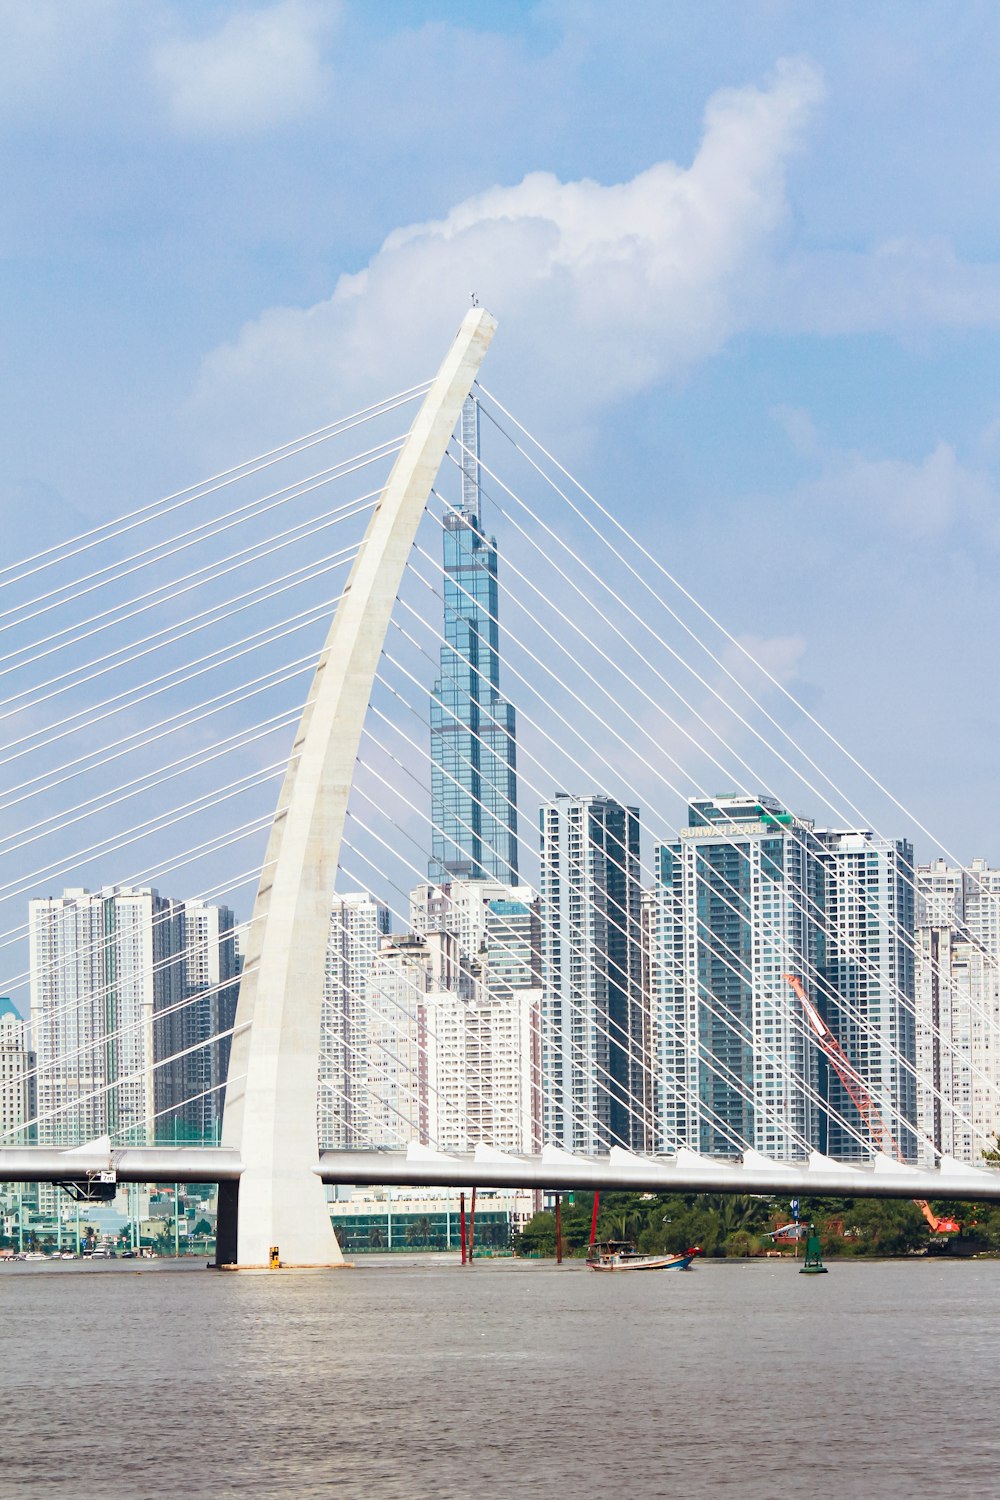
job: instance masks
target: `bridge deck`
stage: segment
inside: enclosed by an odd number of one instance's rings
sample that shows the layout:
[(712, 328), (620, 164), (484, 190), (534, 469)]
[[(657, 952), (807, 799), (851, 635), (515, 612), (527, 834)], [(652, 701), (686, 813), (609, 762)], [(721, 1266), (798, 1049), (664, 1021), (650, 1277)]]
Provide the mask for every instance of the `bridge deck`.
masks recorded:
[(316, 1170), (326, 1183), (460, 1187), (527, 1188), (549, 1190), (748, 1193), (757, 1195), (940, 1198), (1000, 1201), (1000, 1171), (944, 1159), (938, 1169), (910, 1168), (880, 1155), (872, 1165), (852, 1166), (815, 1153), (802, 1164), (775, 1162), (748, 1152), (741, 1160), (723, 1161), (684, 1151), (673, 1157), (644, 1157), (613, 1149), (607, 1156), (583, 1157), (553, 1149), (531, 1156), (513, 1156), (490, 1150), (452, 1156), (412, 1146), (408, 1152), (323, 1151)]
[[(802, 1164), (775, 1162), (749, 1152), (740, 1160), (714, 1159), (683, 1151), (672, 1157), (641, 1157), (616, 1149), (604, 1156), (577, 1156), (551, 1147), (534, 1156), (508, 1155), (485, 1147), (473, 1153), (450, 1155), (413, 1145), (405, 1152), (366, 1150), (320, 1152), (313, 1170), (326, 1184), (505, 1188), (661, 1192), (707, 1192), (791, 1196), (840, 1196), (1000, 1200), (1000, 1170), (944, 1159), (936, 1170), (904, 1166), (885, 1156), (869, 1165), (849, 1165), (815, 1153)], [(0, 1181), (60, 1181), (113, 1171), (121, 1182), (221, 1182), (238, 1180), (244, 1168), (239, 1152), (225, 1148), (113, 1147), (106, 1140), (71, 1150), (34, 1146), (0, 1149)]]

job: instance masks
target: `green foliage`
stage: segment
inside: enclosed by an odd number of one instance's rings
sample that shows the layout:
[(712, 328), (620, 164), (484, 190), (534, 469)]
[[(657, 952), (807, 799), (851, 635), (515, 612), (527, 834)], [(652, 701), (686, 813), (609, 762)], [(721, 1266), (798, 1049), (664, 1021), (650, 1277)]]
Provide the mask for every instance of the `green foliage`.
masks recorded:
[(746, 1230), (737, 1230), (728, 1236), (724, 1242), (724, 1252), (727, 1258), (750, 1258), (759, 1252), (759, 1239)]
[[(788, 1201), (746, 1195), (609, 1193), (601, 1197), (597, 1228), (597, 1239), (630, 1239), (643, 1253), (678, 1253), (698, 1244), (707, 1257), (743, 1257), (761, 1255), (774, 1248), (768, 1232), (790, 1218)], [(1000, 1206), (939, 1201), (931, 1205), (938, 1216), (954, 1218), (962, 1227), (961, 1235), (946, 1237), (931, 1234), (918, 1208), (910, 1200), (838, 1199), (815, 1197), (802, 1200), (801, 1221), (816, 1223), (826, 1254), (858, 1256), (901, 1256), (926, 1251), (961, 1254), (981, 1249), (1000, 1251)], [(564, 1198), (562, 1216), (564, 1255), (586, 1254), (593, 1197), (578, 1192), (571, 1206)], [(530, 1220), (514, 1246), (517, 1254), (555, 1256), (555, 1215), (547, 1210)]]
[[(576, 1192), (573, 1204), (564, 1196), (561, 1209), (561, 1222), (564, 1256), (585, 1255), (589, 1241), (593, 1199), (593, 1194)], [(543, 1211), (532, 1218), (514, 1242), (514, 1253), (522, 1255), (554, 1256), (556, 1252), (556, 1221), (554, 1211)], [(603, 1198), (597, 1238), (622, 1238), (616, 1227), (616, 1215), (629, 1212), (627, 1206), (623, 1208), (618, 1200), (631, 1202), (638, 1195), (626, 1194), (608, 1194), (608, 1216), (605, 1222)]]
[[(405, 1237), (408, 1245), (418, 1248), (432, 1248), (434, 1244), (431, 1221), (429, 1215), (422, 1215), (407, 1224)], [(443, 1239), (441, 1243), (443, 1247)]]
[(517, 1238), (516, 1245), (516, 1253), (527, 1256), (535, 1255), (550, 1256), (555, 1255), (556, 1242), (555, 1215), (550, 1212), (541, 1212), (534, 1215)]
[(900, 1256), (927, 1246), (928, 1229), (919, 1210), (911, 1201), (858, 1199), (843, 1214), (843, 1238), (837, 1246), (838, 1253)]
[(1000, 1251), (1000, 1204), (995, 1203), (987, 1204), (963, 1204), (954, 1206), (962, 1210), (968, 1210), (963, 1218), (962, 1212), (955, 1215), (963, 1226), (962, 1237), (976, 1242), (983, 1250)]
[[(962, 1226), (959, 1236), (948, 1236), (945, 1243), (954, 1247), (954, 1253), (995, 1252), (1000, 1250), (1000, 1203), (982, 1203), (947, 1200), (935, 1200), (931, 1205), (937, 1216), (956, 1220)], [(931, 1236), (932, 1245), (940, 1244), (942, 1236)]]
[[(680, 1252), (698, 1244), (707, 1255), (747, 1255), (761, 1252), (761, 1236), (770, 1226), (775, 1212), (769, 1200), (746, 1196), (714, 1195), (653, 1195), (619, 1192), (602, 1195), (597, 1224), (597, 1240), (623, 1239), (635, 1242), (644, 1253)], [(592, 1195), (577, 1193), (575, 1204), (563, 1203), (562, 1222), (564, 1255), (584, 1255), (588, 1246), (593, 1199)], [(547, 1210), (531, 1219), (516, 1244), (517, 1254), (555, 1255), (555, 1214)]]
[[(622, 1192), (605, 1194), (601, 1199), (597, 1226), (597, 1239), (602, 1240), (615, 1239), (633, 1241), (638, 1239), (646, 1226), (648, 1204), (641, 1194)], [(588, 1208), (592, 1214), (593, 1196), (588, 1195)], [(586, 1236), (589, 1240), (589, 1227), (590, 1217), (588, 1213), (586, 1225)]]
[(509, 1233), (506, 1224), (498, 1223), (485, 1223), (477, 1225), (475, 1245), (475, 1251), (491, 1249), (495, 1250), (500, 1249), (506, 1250), (509, 1246)]
[(982, 1154), (985, 1162), (990, 1165), (1000, 1166), (1000, 1133), (995, 1133), (993, 1146), (984, 1150)]

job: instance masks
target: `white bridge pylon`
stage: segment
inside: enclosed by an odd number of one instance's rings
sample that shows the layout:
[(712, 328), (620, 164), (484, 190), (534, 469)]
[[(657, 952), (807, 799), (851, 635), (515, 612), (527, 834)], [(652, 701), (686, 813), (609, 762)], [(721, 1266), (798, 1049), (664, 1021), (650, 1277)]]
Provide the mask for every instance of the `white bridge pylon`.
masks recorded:
[(416, 533), (449, 442), (497, 324), (484, 308), (469, 311), (422, 405), (377, 504), (321, 652), (278, 801), (254, 909), (239, 996), (222, 1131), (222, 1147), (237, 1151), (244, 1166), (238, 1187), (220, 1195), (217, 1265), (266, 1266), (273, 1246), (286, 1266), (328, 1266), (342, 1262), (322, 1184), (317, 1174), (317, 1099), (323, 989), (330, 911), (355, 763), (374, 681), (395, 600)]

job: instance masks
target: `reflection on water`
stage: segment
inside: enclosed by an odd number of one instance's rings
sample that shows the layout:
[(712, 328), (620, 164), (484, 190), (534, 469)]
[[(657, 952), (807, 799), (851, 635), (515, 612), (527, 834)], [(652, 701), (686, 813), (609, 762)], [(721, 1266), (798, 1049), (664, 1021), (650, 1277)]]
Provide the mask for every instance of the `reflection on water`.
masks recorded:
[(0, 1422), (0, 1497), (218, 1500), (235, 1495), (296, 1497), (573, 1496), (835, 1495), (839, 1497), (990, 1496), (1000, 1492), (1000, 1449), (994, 1417), (1000, 1262), (835, 1264), (827, 1278), (800, 1278), (789, 1263), (701, 1264), (692, 1273), (598, 1278), (579, 1264), (478, 1263), (474, 1268), (416, 1258), (367, 1260), (352, 1272), (225, 1275), (166, 1263), (0, 1267)]

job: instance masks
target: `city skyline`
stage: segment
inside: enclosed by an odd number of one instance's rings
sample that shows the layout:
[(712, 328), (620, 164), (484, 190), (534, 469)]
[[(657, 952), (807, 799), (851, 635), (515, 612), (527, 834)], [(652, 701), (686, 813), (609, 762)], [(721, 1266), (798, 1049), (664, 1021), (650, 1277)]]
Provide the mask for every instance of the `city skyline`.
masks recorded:
[[(742, 986), (741, 953), (765, 953), (760, 977), (746, 983), (754, 1007), (739, 1019), (755, 1039), (742, 1064), (732, 1053), (732, 1041), (708, 1033), (689, 1047), (685, 1065), (694, 1069), (672, 1086), (671, 1036), (698, 1033), (683, 1017), (666, 1025), (664, 976), (674, 965), (670, 923), (684, 923), (682, 896), (663, 900), (664, 885), (641, 893), (653, 899), (651, 927), (644, 924), (641, 945), (652, 941), (650, 966), (644, 954), (633, 1035), (639, 1040), (632, 1068), (615, 1084), (614, 1042), (626, 1033), (628, 1010), (598, 1001), (605, 1008), (592, 1037), (605, 1048), (588, 1063), (586, 952), (592, 951), (591, 974), (636, 974), (636, 961), (615, 956), (612, 928), (637, 929), (635, 899), (600, 890), (612, 872), (625, 879), (629, 861), (618, 841), (609, 845), (610, 825), (598, 838), (578, 832), (576, 842), (591, 853), (570, 852), (573, 830), (550, 828), (548, 869), (560, 870), (569, 852), (568, 884), (597, 880), (576, 914), (553, 911), (551, 879), (540, 902), (527, 887), (512, 888), (490, 881), (457, 882), (452, 903), (448, 887), (417, 887), (411, 895), (414, 932), (390, 932), (387, 910), (365, 892), (334, 899), (330, 955), (341, 952), (342, 978), (328, 965), (328, 1001), (348, 1019), (340, 1049), (324, 1050), (320, 1071), (331, 1087), (335, 1107), (320, 1111), (320, 1142), (339, 1147), (365, 1142), (387, 1146), (400, 1138), (399, 1122), (414, 1119), (420, 1139), (461, 1150), (466, 1142), (485, 1138), (510, 1150), (533, 1150), (543, 1138), (582, 1148), (577, 1129), (556, 1121), (557, 1100), (574, 1073), (591, 1092), (579, 1120), (585, 1132), (607, 1130), (606, 1144), (630, 1142), (632, 1149), (670, 1150), (680, 1143), (702, 1152), (726, 1154), (741, 1137), (762, 1154), (778, 1158), (790, 1154), (778, 1138), (787, 1129), (841, 1160), (870, 1154), (866, 1127), (814, 1051), (810, 1071), (803, 1068), (803, 1025), (777, 978), (786, 964), (805, 974), (804, 951), (778, 934), (791, 916), (801, 923), (815, 911), (821, 929), (810, 950), (825, 952), (809, 986), (867, 1085), (902, 1152), (926, 1163), (929, 1141), (941, 1153), (974, 1163), (981, 1139), (990, 1139), (1000, 1113), (996, 1106), (997, 1079), (991, 1040), (1000, 1015), (1000, 970), (992, 902), (984, 896), (1000, 886), (1000, 873), (980, 861), (975, 872), (958, 871), (939, 861), (915, 867), (906, 842), (887, 845), (863, 834), (812, 830), (766, 799), (752, 807), (730, 798), (691, 804), (688, 837), (679, 848), (661, 850), (660, 871), (704, 860), (706, 849), (736, 857), (721, 879), (698, 877), (721, 897), (720, 916), (725, 928), (757, 883), (754, 841), (765, 865), (792, 875), (787, 898), (762, 897), (761, 911), (749, 920), (747, 942), (726, 928), (721, 967), (710, 982), (686, 986), (690, 998), (705, 996), (711, 1013), (728, 1004), (731, 982)], [(192, 903), (159, 902), (161, 960), (158, 966), (170, 994), (153, 995), (153, 1005), (176, 1005), (177, 958), (185, 972), (188, 993), (195, 995), (217, 943), (199, 932), (192, 945), (170, 946), (169, 935), (182, 912), (197, 929), (214, 916), (218, 936), (231, 931), (226, 914)], [(367, 1049), (385, 1078), (387, 1059), (402, 1095), (385, 1097), (381, 1128), (367, 1105), (353, 1117), (336, 1106), (351, 1100), (363, 1076), (345, 1060)], [(29, 1040), (26, 1024), (4, 1000), (4, 1108), (17, 1093), (23, 1107)], [(143, 941), (156, 940), (155, 892), (124, 893), (126, 949), (133, 917), (149, 906)], [(581, 988), (557, 1027), (554, 1023), (563, 967), (579, 969)], [(77, 943), (91, 897), (77, 913), (84, 892), (38, 906), (68, 911)], [(116, 994), (140, 993), (157, 982), (137, 969), (133, 978), (119, 961)], [(724, 1078), (742, 1072), (747, 1090), (731, 1118)], [(74, 970), (99, 961), (104, 939), (65, 959)], [(787, 1088), (797, 1075), (815, 1099), (797, 1114)], [(169, 1110), (177, 1081), (164, 1077), (154, 1093), (159, 1110)], [(553, 803), (564, 815), (572, 804), (601, 807), (601, 800), (563, 797)], [(689, 930), (685, 943), (714, 922), (710, 904)], [(39, 1076), (50, 1094), (52, 1066), (43, 1046)], [(483, 1080), (499, 1077), (505, 1067), (514, 1069), (496, 1097)], [(777, 1086), (766, 1081), (784, 1048), (787, 1059)], [(378, 1017), (386, 1035), (373, 1041), (367, 1015)], [(126, 1064), (141, 1041), (141, 1028), (122, 1053)], [(604, 909), (604, 936), (595, 942), (593, 923)], [(885, 1054), (872, 1047), (880, 1027), (886, 1031)], [(96, 898), (102, 911), (119, 896), (105, 891)], [(565, 957), (557, 962), (552, 943), (568, 940)], [(819, 899), (813, 865), (826, 871)], [(939, 949), (929, 956), (926, 935), (936, 933)], [(714, 1057), (722, 1072), (706, 1072), (702, 1063)], [(856, 1006), (867, 1017), (862, 1030), (853, 1018)], [(369, 934), (358, 947), (360, 916)], [(338, 1125), (332, 1136), (323, 1123), (324, 1115)], [(415, 1030), (400, 1051), (400, 1039), (411, 1025)], [(765, 951), (778, 940), (768, 970)], [(611, 1122), (617, 1106), (627, 1124)], [(161, 1040), (150, 1055), (160, 1057), (166, 1050)], [(780, 1019), (784, 1043), (773, 1029)], [(721, 1122), (724, 1139), (711, 1134)], [(758, 1003), (768, 1014), (756, 1020)]]
[[(734, 0), (1, 0), (0, 762), (0, 1270), (5, 1310), (3, 1493), (155, 1492), (166, 1464), (191, 1500), (228, 1493), (415, 1495), (522, 1488), (631, 1494), (770, 1493), (776, 1453), (801, 1489), (855, 1496), (992, 1491), (997, 1444), (975, 1398), (992, 1375), (987, 1309), (1000, 1255), (1000, 800), (996, 795), (1000, 430), (999, 10), (991, 1)], [(591, 1271), (682, 1270), (615, 1283)], [(671, 1333), (695, 1331), (682, 1376)]]

